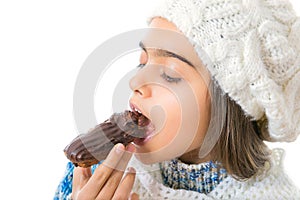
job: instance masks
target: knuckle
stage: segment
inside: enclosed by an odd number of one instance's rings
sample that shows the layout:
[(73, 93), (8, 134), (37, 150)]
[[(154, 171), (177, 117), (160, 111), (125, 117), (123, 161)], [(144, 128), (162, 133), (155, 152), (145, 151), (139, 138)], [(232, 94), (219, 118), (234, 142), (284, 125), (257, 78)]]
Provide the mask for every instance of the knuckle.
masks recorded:
[(123, 195), (121, 194), (117, 194), (111, 199), (114, 200), (126, 200), (126, 196), (125, 198), (124, 193)]
[(121, 178), (123, 173), (118, 171), (114, 171), (116, 172), (109, 178), (108, 182), (108, 186), (112, 186), (111, 187), (119, 184), (121, 180)]
[(119, 183), (116, 182), (118, 181), (113, 181), (115, 182), (108, 182), (106, 186), (106, 189), (110, 191), (111, 191), (115, 190), (117, 186)]
[(76, 197), (72, 199), (76, 200), (81, 200), (86, 199), (85, 195), (81, 192), (79, 192), (74, 196)]
[(95, 178), (96, 176), (96, 179), (102, 182), (103, 181), (107, 180), (108, 176), (109, 178), (110, 172), (107, 168), (103, 166), (99, 166), (95, 171), (93, 175)]
[(129, 193), (125, 192), (117, 192), (119, 193), (115, 193), (112, 199), (113, 200), (128, 200), (128, 195), (127, 194)]
[(105, 200), (112, 199), (110, 197), (105, 195), (100, 195), (102, 196), (96, 196), (98, 197), (94, 200)]

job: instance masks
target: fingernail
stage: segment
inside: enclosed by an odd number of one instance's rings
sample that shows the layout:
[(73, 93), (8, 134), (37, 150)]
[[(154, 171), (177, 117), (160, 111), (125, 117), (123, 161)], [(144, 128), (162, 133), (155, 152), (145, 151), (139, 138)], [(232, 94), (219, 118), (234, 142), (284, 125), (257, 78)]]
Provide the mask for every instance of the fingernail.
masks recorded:
[(129, 197), (130, 200), (135, 199), (139, 199), (139, 195), (137, 193), (133, 193), (133, 191), (130, 195), (130, 199)]
[(127, 146), (126, 145), (126, 150), (133, 153), (134, 151), (135, 153), (135, 149), (134, 145), (130, 144)]
[(117, 144), (116, 147), (116, 153), (121, 154), (123, 151), (124, 153), (124, 145), (122, 144)]
[(128, 167), (127, 171), (130, 173), (135, 173), (137, 171), (132, 167)]

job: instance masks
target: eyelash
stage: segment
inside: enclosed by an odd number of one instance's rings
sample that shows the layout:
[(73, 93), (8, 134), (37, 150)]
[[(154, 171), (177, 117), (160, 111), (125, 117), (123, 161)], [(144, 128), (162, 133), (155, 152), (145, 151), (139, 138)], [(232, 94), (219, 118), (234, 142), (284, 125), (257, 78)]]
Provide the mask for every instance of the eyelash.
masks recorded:
[(140, 64), (136, 67), (138, 68), (142, 68), (147, 64)]
[(177, 83), (182, 80), (180, 79), (182, 78), (177, 78), (169, 76), (164, 72), (160, 75), (160, 76), (168, 82), (173, 83)]
[[(164, 72), (160, 75), (164, 80), (168, 81), (167, 82), (173, 83), (177, 83), (182, 80), (180, 79), (182, 78), (178, 78), (172, 77), (168, 75)], [(147, 64), (140, 64), (136, 67), (138, 68), (142, 68)]]

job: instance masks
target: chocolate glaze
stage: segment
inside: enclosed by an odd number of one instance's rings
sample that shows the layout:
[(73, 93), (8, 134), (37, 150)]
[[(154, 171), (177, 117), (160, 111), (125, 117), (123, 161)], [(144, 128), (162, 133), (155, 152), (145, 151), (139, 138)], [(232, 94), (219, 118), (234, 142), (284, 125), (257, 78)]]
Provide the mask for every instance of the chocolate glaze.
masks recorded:
[(136, 112), (126, 111), (122, 113), (116, 113), (112, 115), (109, 119), (102, 123), (98, 125), (87, 133), (79, 135), (71, 141), (71, 143), (65, 147), (64, 152), (67, 158), (76, 166), (84, 167), (88, 167), (99, 162), (100, 161), (105, 159), (108, 154), (115, 144), (120, 143), (124, 144), (126, 146), (136, 138), (146, 138), (147, 125), (151, 122), (144, 116)]

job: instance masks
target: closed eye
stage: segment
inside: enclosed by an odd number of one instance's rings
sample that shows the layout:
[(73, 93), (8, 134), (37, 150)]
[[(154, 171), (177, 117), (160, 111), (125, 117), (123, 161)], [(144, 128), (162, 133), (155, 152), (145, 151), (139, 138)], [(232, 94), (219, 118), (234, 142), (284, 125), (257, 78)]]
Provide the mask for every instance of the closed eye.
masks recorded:
[(177, 83), (183, 79), (176, 77), (172, 77), (168, 75), (164, 72), (160, 75), (160, 76), (168, 82), (173, 83)]

